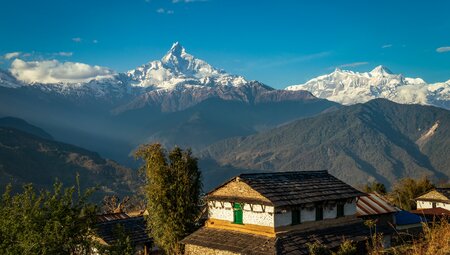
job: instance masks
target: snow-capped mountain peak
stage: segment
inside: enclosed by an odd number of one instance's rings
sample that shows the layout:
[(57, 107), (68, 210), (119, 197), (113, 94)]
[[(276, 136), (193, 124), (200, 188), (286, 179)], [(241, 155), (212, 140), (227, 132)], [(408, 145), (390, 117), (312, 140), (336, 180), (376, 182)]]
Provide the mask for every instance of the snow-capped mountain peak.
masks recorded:
[(386, 67), (381, 65), (376, 67), (371, 72), (356, 72), (338, 69), (329, 74), (319, 76), (299, 85), (288, 86), (285, 90), (306, 90), (311, 92), (314, 96), (345, 104), (363, 103), (372, 99), (379, 98), (385, 98), (399, 103), (416, 104), (429, 104), (439, 106), (446, 108), (450, 108), (450, 83), (443, 83), (427, 84), (422, 78), (411, 78), (405, 77), (401, 74), (395, 74)]
[(382, 65), (380, 65), (376, 67), (369, 73), (372, 74), (374, 76), (384, 76), (391, 75), (394, 73), (391, 71), (386, 67)]
[(210, 65), (206, 61), (196, 58), (187, 52), (179, 42), (175, 42), (165, 56), (160, 60), (153, 61), (128, 72), (127, 74), (133, 81), (132, 86), (149, 87), (153, 87), (157, 89), (173, 89), (178, 87), (191, 86), (239, 86), (248, 82), (241, 76), (230, 75), (221, 70), (217, 69)]

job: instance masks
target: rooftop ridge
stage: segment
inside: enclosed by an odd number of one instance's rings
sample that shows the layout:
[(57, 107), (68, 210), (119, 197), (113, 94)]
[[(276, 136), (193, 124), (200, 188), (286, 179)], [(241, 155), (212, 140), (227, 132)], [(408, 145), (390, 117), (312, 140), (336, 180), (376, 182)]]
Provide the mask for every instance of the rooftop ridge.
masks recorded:
[(305, 170), (301, 171), (290, 171), (274, 172), (270, 172), (252, 173), (243, 173), (237, 176), (239, 177), (243, 176), (262, 175), (284, 175), (289, 174), (308, 173), (328, 173), (328, 170)]

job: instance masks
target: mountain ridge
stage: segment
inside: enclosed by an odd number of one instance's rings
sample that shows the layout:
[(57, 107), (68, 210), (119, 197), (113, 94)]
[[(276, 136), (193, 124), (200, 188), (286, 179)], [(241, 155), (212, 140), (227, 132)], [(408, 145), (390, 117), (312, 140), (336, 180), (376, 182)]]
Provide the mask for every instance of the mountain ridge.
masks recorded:
[(406, 77), (401, 74), (395, 74), (386, 67), (381, 65), (376, 67), (371, 72), (355, 72), (338, 68), (333, 72), (329, 74), (319, 76), (310, 80), (303, 84), (289, 86), (284, 89), (292, 91), (301, 90), (309, 90), (314, 96), (347, 105), (366, 102), (372, 99), (379, 98), (385, 98), (398, 103), (432, 105), (447, 109), (450, 109), (450, 81), (429, 84), (420, 78), (412, 78)]
[(448, 179), (450, 175), (447, 159), (444, 155), (450, 150), (450, 112), (444, 109), (428, 106), (398, 104), (385, 99), (375, 99), (366, 103), (347, 106), (335, 111), (295, 121), (268, 131), (248, 136), (227, 139), (208, 146), (202, 153), (202, 158), (214, 160), (220, 165), (228, 165), (236, 168), (257, 170), (276, 171), (326, 169), (340, 178), (356, 185), (376, 180), (389, 186), (399, 179), (407, 176), (414, 177), (429, 175), (436, 179)]

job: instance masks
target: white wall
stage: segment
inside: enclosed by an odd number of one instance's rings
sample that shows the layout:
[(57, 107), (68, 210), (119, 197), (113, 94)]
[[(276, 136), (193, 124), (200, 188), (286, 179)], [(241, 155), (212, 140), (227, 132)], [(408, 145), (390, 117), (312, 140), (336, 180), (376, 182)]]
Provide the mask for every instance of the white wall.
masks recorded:
[(265, 206), (265, 208), (264, 209), (262, 205), (254, 205), (250, 206), (250, 204), (245, 204), (243, 210), (243, 224), (252, 224), (256, 225), (273, 227), (274, 225), (274, 213), (273, 215), (274, 208), (271, 206)]
[[(245, 204), (243, 208), (243, 224), (251, 224), (263, 226), (274, 227), (289, 226), (292, 222), (292, 213), (288, 210), (274, 213), (274, 207), (270, 206), (256, 205)], [(212, 201), (208, 202), (209, 210), (209, 218), (233, 222), (233, 218), (234, 216), (232, 203), (224, 202)], [(301, 223), (306, 222), (315, 221), (316, 213), (314, 208), (309, 209), (305, 208), (301, 210)], [(337, 206), (329, 207), (325, 206), (323, 209), (323, 219), (334, 219), (337, 215)], [(356, 205), (355, 201), (353, 201), (344, 205), (344, 216), (356, 215)]]
[(336, 218), (337, 214), (337, 206), (330, 207), (326, 206), (323, 209), (323, 218), (326, 219), (332, 219)]
[(306, 208), (301, 210), (301, 222), (315, 221), (316, 211), (315, 213), (315, 208), (307, 209)]
[(209, 211), (209, 218), (214, 219), (223, 220), (232, 222), (233, 220), (234, 215), (233, 210), (231, 203), (227, 202), (223, 202), (223, 208), (221, 202), (216, 202), (210, 201), (209, 203), (208, 201)]
[(354, 199), (353, 201), (349, 203), (345, 203), (344, 208), (344, 215), (347, 216), (355, 215), (357, 211), (356, 206), (356, 202)]
[[(253, 205), (245, 204), (243, 208), (243, 224), (252, 224), (256, 225), (274, 227), (274, 206)], [(234, 218), (234, 214), (233, 210), (232, 203), (226, 202), (223, 203), (210, 201), (208, 202), (209, 210), (209, 218), (233, 222)]]
[(291, 225), (292, 221), (292, 212), (290, 211), (283, 211), (283, 212), (275, 214), (275, 227), (287, 226)]
[[(432, 208), (432, 203), (434, 202), (428, 201), (417, 201), (417, 203), (416, 204), (418, 209), (425, 209)], [(437, 202), (436, 203), (436, 207), (443, 208), (449, 210), (450, 210), (450, 205), (449, 203)]]

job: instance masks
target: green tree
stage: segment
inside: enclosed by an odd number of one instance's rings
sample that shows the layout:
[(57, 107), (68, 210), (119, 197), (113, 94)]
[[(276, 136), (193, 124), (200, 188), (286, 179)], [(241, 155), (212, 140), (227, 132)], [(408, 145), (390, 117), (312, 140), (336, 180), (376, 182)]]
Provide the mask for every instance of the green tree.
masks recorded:
[(97, 244), (97, 249), (100, 254), (105, 255), (133, 255), (135, 254), (135, 250), (131, 243), (130, 237), (129, 236), (125, 229), (121, 224), (117, 224), (113, 230), (113, 234), (116, 238), (116, 240), (113, 244), (109, 245), (105, 245)]
[(380, 194), (385, 195), (386, 193), (386, 189), (385, 184), (374, 181), (375, 182), (371, 182), (364, 185), (363, 190), (363, 191), (367, 193), (376, 192)]
[(406, 178), (402, 179), (394, 185), (390, 196), (394, 204), (405, 210), (411, 210), (416, 209), (416, 202), (413, 200), (417, 197), (429, 191), (434, 188), (434, 186), (427, 176), (418, 180), (410, 178)]
[(146, 184), (145, 189), (147, 200), (147, 208), (149, 213), (148, 222), (149, 231), (157, 246), (163, 250), (168, 254), (178, 254), (182, 253), (182, 248), (179, 243), (179, 241), (193, 231), (195, 227), (196, 220), (200, 212), (199, 203), (199, 199), (202, 187), (201, 178), (201, 173), (197, 164), (197, 159), (192, 154), (190, 150), (183, 150), (177, 147), (173, 149), (168, 153), (164, 150), (160, 144), (150, 144), (140, 147), (136, 153), (136, 157), (144, 160), (141, 170), (145, 173), (146, 179)]
[(23, 192), (13, 195), (11, 193), (11, 186), (9, 185), (0, 200), (0, 254), (87, 254), (90, 250), (92, 246), (92, 226), (95, 220), (96, 206), (86, 202), (93, 190), (89, 190), (82, 194), (73, 187), (63, 189), (61, 182), (55, 182), (53, 191), (42, 191), (38, 193), (34, 190), (31, 184), (24, 186)]

